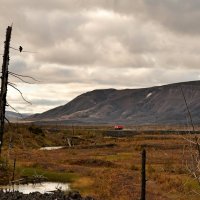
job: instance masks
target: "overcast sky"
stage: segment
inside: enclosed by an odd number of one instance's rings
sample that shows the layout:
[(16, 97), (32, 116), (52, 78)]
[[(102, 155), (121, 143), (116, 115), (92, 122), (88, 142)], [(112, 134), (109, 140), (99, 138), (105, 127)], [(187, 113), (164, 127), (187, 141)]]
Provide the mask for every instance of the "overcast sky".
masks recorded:
[(27, 99), (32, 102), (32, 105), (27, 105), (21, 99), (19, 94), (9, 87), (8, 100), (15, 108), (21, 112), (28, 112), (33, 113), (45, 111), (49, 109), (66, 103), (81, 93), (95, 89), (114, 88), (118, 89), (146, 87), (183, 81), (200, 80), (200, 0), (0, 0), (0, 54), (2, 54), (4, 44), (6, 27), (13, 23), (13, 29), (11, 47), (17, 48), (21, 44), (25, 51), (32, 51), (38, 53), (21, 53), (11, 49), (10, 71), (25, 75), (30, 75), (40, 81), (33, 84), (25, 84), (16, 79), (10, 78), (10, 80), (17, 84), (19, 88)]

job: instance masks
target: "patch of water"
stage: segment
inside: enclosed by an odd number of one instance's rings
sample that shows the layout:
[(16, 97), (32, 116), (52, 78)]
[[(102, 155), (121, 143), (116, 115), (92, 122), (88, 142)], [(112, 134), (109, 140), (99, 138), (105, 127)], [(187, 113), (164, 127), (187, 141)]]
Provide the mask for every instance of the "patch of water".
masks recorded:
[(21, 192), (25, 194), (28, 194), (34, 192), (39, 192), (43, 194), (46, 193), (59, 189), (63, 191), (69, 191), (70, 189), (69, 184), (65, 183), (49, 182), (42, 182), (44, 183), (32, 184), (17, 185), (11, 186), (6, 186), (1, 189), (5, 189), (3, 190), (9, 189), (11, 191), (17, 191)]
[(42, 150), (55, 150), (65, 148), (65, 146), (54, 146), (56, 147), (50, 146), (52, 147), (43, 147), (39, 149)]

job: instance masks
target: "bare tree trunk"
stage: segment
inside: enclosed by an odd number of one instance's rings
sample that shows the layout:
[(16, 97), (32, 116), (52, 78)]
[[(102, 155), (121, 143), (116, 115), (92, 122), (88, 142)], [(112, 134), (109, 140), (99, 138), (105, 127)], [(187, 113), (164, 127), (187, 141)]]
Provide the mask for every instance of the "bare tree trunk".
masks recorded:
[(142, 154), (142, 162), (141, 177), (141, 182), (142, 180), (141, 187), (141, 200), (146, 200), (146, 151), (147, 150), (143, 149)]
[(8, 26), (6, 34), (6, 39), (5, 43), (3, 59), (2, 70), (1, 85), (0, 102), (0, 121), (1, 119), (0, 126), (0, 157), (1, 155), (2, 148), (3, 142), (4, 128), (5, 116), (6, 100), (7, 92), (8, 78), (8, 74), (9, 56), (9, 52), (11, 36), (12, 28), (11, 26)]

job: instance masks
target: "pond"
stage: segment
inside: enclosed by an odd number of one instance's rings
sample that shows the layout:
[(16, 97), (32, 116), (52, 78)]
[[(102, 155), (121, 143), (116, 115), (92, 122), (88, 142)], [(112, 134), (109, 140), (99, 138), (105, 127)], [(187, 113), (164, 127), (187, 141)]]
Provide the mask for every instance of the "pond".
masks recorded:
[(46, 193), (59, 189), (63, 191), (69, 191), (70, 189), (69, 184), (67, 183), (50, 182), (42, 182), (44, 183), (32, 184), (23, 184), (11, 186), (6, 186), (1, 188), (5, 190), (7, 189), (12, 191), (14, 191), (12, 190), (21, 192), (25, 194), (28, 194), (32, 192), (39, 192), (43, 194)]
[(53, 146), (49, 147), (43, 147), (39, 149), (41, 150), (53, 150), (62, 149), (66, 147), (64, 146)]

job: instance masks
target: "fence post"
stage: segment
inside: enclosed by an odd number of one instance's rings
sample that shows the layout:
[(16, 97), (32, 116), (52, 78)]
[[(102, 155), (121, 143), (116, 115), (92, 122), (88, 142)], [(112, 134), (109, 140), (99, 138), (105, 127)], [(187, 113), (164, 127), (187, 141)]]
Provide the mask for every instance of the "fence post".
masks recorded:
[(147, 150), (143, 149), (142, 154), (142, 162), (141, 177), (141, 200), (146, 200), (146, 151)]
[(16, 162), (16, 158), (14, 158), (13, 169), (12, 180), (13, 182), (15, 178), (15, 174)]

